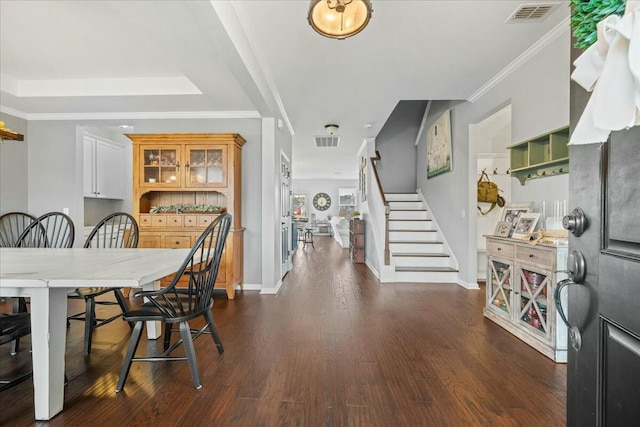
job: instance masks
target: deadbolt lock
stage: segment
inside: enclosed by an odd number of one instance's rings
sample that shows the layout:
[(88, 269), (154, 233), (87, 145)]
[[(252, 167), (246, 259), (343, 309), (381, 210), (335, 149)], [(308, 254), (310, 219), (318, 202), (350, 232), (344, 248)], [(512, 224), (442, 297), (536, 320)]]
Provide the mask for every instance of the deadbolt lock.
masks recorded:
[(562, 223), (563, 227), (571, 232), (574, 236), (578, 237), (582, 235), (587, 226), (587, 220), (585, 214), (581, 208), (575, 208), (572, 212), (567, 215), (563, 217)]

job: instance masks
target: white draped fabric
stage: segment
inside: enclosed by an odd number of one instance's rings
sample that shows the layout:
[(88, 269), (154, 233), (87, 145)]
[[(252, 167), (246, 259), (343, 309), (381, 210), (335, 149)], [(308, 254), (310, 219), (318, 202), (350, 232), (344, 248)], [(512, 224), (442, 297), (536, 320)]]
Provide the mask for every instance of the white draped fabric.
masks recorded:
[(640, 125), (640, 1), (628, 0), (626, 6), (624, 16), (611, 15), (600, 22), (597, 26), (598, 37), (596, 42), (590, 47), (574, 62), (576, 68), (570, 77), (588, 91), (593, 92), (571, 137), (570, 145), (606, 142), (610, 132)]

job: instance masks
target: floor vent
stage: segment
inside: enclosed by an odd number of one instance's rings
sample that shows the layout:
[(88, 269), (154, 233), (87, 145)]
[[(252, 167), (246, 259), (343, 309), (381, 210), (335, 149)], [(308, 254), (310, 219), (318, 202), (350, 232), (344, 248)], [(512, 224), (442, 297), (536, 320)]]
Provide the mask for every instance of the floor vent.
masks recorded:
[(338, 147), (340, 139), (340, 137), (338, 136), (317, 136), (316, 138), (315, 136), (315, 141), (316, 147), (322, 148), (327, 147)]
[(516, 11), (507, 19), (506, 23), (518, 23), (525, 22), (529, 23), (540, 22), (547, 18), (561, 3), (553, 3), (531, 4), (526, 4), (520, 5)]

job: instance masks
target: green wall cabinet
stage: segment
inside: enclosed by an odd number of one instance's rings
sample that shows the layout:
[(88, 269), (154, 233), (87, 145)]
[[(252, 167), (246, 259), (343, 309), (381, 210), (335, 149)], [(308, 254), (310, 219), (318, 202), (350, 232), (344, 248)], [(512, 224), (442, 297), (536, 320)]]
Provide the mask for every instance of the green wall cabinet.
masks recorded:
[(512, 176), (518, 179), (523, 186), (526, 180), (561, 174), (569, 172), (569, 156), (568, 152), (569, 130), (568, 126), (560, 129), (544, 134), (532, 139), (507, 147), (510, 151), (510, 158), (511, 172)]

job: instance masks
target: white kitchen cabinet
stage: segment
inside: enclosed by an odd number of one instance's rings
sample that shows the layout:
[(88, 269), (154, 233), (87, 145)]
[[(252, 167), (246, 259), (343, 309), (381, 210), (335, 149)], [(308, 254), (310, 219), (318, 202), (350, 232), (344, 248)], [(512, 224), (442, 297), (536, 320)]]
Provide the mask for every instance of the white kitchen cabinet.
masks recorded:
[(124, 146), (104, 138), (85, 133), (83, 134), (84, 152), (84, 197), (92, 198), (116, 199), (121, 200), (125, 198), (125, 178), (126, 174), (125, 169), (126, 155)]

